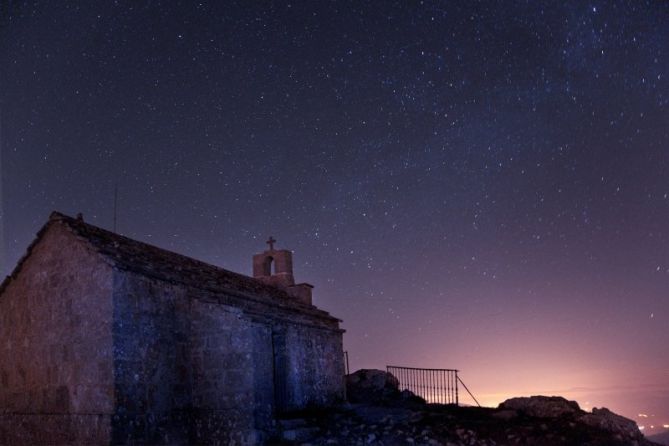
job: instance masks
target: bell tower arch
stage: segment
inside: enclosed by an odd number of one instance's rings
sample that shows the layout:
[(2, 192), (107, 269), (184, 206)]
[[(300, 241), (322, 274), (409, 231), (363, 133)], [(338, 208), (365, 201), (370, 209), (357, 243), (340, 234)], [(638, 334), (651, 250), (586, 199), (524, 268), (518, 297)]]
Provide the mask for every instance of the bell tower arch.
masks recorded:
[(310, 305), (312, 304), (312, 295), (311, 291), (313, 286), (307, 283), (295, 284), (293, 273), (292, 251), (285, 249), (275, 249), (273, 245), (277, 242), (271, 235), (267, 242), (270, 248), (262, 252), (253, 256), (253, 277), (267, 283), (283, 289), (300, 302)]

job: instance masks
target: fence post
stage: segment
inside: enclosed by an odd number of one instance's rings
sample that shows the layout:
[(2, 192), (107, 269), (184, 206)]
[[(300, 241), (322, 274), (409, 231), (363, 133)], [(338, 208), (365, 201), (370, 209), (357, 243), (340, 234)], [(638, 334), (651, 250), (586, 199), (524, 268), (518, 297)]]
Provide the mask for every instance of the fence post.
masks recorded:
[(455, 374), (455, 392), (456, 402), (456, 406), (459, 406), (459, 397), (458, 390), (459, 386), (458, 383), (459, 379), (458, 375), (458, 371), (456, 369)]

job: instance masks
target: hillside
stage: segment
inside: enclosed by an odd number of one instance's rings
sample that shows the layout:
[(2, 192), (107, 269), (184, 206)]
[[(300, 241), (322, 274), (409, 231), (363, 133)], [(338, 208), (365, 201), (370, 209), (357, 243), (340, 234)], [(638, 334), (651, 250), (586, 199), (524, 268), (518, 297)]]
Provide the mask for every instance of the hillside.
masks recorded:
[(643, 437), (635, 422), (615, 414), (607, 409), (594, 409), (592, 413), (581, 410), (577, 403), (560, 397), (539, 396), (506, 400), (497, 408), (479, 408), (429, 404), (407, 391), (399, 392), (393, 376), (377, 370), (361, 370), (348, 376), (349, 404), (322, 412), (297, 414), (291, 419), (281, 421), (283, 436), (276, 444), (345, 445), (371, 445), (488, 446), (511, 445), (550, 446), (650, 446), (655, 444)]
[(669, 446), (669, 432), (661, 432), (663, 433), (653, 435), (648, 437), (647, 438), (652, 441), (659, 444), (667, 446)]

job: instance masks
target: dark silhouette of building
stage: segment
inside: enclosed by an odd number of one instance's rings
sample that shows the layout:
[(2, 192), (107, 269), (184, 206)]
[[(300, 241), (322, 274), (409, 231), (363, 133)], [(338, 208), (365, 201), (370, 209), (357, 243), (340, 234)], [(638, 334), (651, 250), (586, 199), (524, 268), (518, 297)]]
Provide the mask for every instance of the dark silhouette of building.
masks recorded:
[(272, 431), (272, 419), (281, 412), (331, 404), (343, 398), (343, 361), (341, 321), (311, 305), (311, 285), (294, 283), (291, 251), (274, 249), (272, 238), (268, 250), (254, 257), (254, 279), (100, 229), (79, 219), (53, 213), (13, 272), (0, 286), (0, 444), (164, 444), (253, 444), (263, 442)]

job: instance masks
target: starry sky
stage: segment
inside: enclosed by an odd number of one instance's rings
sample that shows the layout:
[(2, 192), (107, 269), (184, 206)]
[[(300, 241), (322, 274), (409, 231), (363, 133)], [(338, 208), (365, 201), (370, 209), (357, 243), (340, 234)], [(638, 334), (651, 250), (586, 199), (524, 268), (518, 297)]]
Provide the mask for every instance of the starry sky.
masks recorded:
[(296, 279), (314, 284), (314, 303), (342, 319), (352, 369), (393, 365), (459, 368), (464, 381), (485, 406), (512, 396), (555, 393), (577, 400), (584, 408), (606, 406), (658, 431), (669, 419), (669, 5), (662, 1), (234, 1), (218, 2), (154, 1), (0, 1), (0, 159), (1, 219), (0, 274), (8, 274), (52, 209), (71, 214), (83, 212), (87, 222), (113, 228), (114, 190), (118, 189), (117, 232), (248, 275), (253, 254), (263, 250), (269, 234), (294, 252)]

